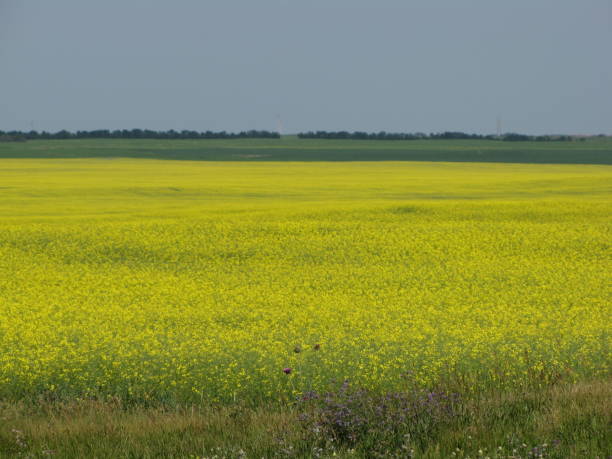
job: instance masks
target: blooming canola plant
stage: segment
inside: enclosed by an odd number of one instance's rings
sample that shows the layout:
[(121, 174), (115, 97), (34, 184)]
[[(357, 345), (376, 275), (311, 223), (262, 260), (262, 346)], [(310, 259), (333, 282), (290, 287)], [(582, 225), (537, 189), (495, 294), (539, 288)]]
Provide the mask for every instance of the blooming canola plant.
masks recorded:
[(489, 385), (500, 386), (547, 383), (556, 378), (579, 379), (608, 374), (610, 357), (610, 231), (612, 166), (432, 163), (233, 163), (139, 160), (29, 160), (3, 160), (0, 185), (0, 397), (19, 398), (51, 393), (60, 396), (118, 395), (125, 398), (195, 400), (284, 399), (308, 390), (321, 390), (346, 379), (368, 388), (390, 390), (408, 384), (424, 387), (452, 385), (467, 391)]

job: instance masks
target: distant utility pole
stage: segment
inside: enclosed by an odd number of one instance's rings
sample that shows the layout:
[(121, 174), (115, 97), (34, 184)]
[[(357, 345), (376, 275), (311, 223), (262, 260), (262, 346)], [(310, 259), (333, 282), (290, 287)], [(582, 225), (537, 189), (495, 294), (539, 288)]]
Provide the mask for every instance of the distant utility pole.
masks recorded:
[(283, 125), (282, 120), (280, 115), (277, 115), (277, 132), (281, 137), (283, 134)]
[(502, 134), (502, 121), (500, 116), (497, 116), (496, 123), (497, 136), (500, 137)]

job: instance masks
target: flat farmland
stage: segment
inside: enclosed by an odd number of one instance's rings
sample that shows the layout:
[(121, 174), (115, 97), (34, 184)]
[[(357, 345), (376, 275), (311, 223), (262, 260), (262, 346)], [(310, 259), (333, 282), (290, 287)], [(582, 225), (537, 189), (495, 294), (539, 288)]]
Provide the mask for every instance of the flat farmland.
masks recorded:
[(357, 140), (301, 139), (294, 136), (285, 136), (279, 139), (161, 139), (81, 139), (59, 140), (32, 140), (25, 142), (0, 142), (0, 158), (123, 158), (185, 160), (262, 162), (295, 161), (308, 162), (397, 161), (535, 163), (544, 164), (603, 164), (612, 165), (612, 140), (608, 137), (595, 137), (572, 141), (520, 141), (516, 142), (478, 139), (474, 140)]
[(410, 162), (293, 163), (203, 162), (120, 159), (3, 159), (0, 168), (0, 396), (14, 400), (52, 395), (57, 398), (115, 396), (128, 400), (215, 401), (284, 401), (310, 390), (325, 390), (344, 379), (374, 391), (398, 390), (408, 381), (418, 387), (451, 387), (465, 393), (489, 387), (512, 388), (543, 384), (559, 379), (575, 381), (608, 376), (610, 357), (610, 230), (612, 167), (599, 165), (554, 165)]

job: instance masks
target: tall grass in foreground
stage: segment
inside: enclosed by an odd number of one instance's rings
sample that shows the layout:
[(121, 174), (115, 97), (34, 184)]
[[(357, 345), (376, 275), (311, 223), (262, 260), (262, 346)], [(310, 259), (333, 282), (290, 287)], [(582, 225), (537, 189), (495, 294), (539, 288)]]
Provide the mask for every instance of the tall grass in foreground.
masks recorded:
[(125, 405), (120, 399), (25, 402), (0, 404), (0, 457), (112, 458), (135, 457), (243, 458), (278, 457), (338, 457), (493, 458), (608, 458), (612, 450), (612, 443), (609, 433), (612, 409), (612, 386), (608, 379), (574, 384), (564, 383), (539, 389), (520, 391), (483, 393), (467, 398), (458, 395), (415, 393), (376, 395), (344, 385), (334, 392), (315, 397), (312, 393), (290, 404), (248, 407), (239, 403), (218, 405)]

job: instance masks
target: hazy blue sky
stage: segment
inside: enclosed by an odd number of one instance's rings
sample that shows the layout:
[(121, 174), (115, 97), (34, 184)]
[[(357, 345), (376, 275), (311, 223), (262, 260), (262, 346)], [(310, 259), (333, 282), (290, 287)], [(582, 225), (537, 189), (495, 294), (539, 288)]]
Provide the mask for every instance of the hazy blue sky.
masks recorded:
[(0, 129), (49, 129), (133, 128), (217, 130), (276, 129), (277, 115), (282, 117), (285, 133), (307, 130), (430, 131), (457, 130), (486, 133), (495, 132), (497, 115), (502, 117), (503, 130), (530, 133), (612, 133), (612, 0), (172, 0), (0, 0)]

